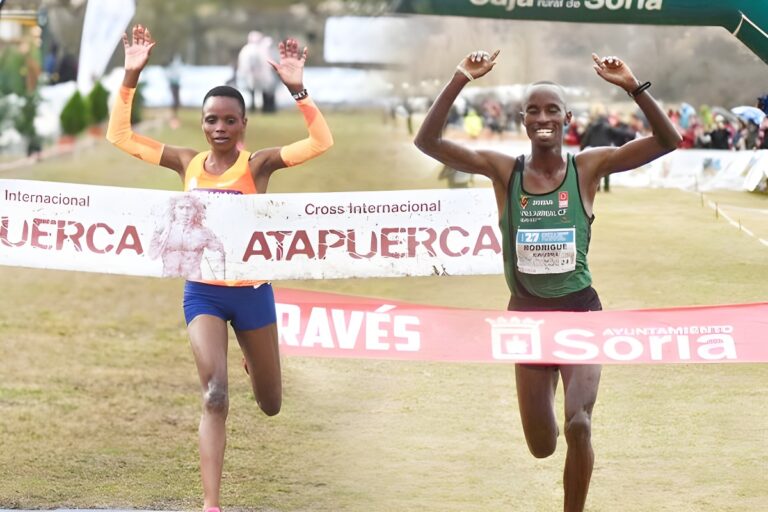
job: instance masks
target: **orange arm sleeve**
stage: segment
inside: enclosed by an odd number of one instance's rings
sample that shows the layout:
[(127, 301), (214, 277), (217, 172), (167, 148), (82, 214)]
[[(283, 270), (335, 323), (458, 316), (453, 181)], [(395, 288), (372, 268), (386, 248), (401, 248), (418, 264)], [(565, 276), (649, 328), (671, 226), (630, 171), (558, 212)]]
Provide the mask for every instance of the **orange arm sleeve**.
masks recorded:
[(333, 144), (333, 139), (327, 123), (318, 108), (310, 98), (306, 98), (296, 102), (304, 117), (310, 137), (282, 147), (280, 151), (281, 158), (287, 167), (294, 166), (320, 155), (329, 149)]
[(121, 86), (109, 118), (106, 139), (118, 148), (139, 159), (159, 165), (164, 148), (164, 144), (150, 138), (137, 134), (132, 131), (130, 120), (133, 99), (136, 89)]

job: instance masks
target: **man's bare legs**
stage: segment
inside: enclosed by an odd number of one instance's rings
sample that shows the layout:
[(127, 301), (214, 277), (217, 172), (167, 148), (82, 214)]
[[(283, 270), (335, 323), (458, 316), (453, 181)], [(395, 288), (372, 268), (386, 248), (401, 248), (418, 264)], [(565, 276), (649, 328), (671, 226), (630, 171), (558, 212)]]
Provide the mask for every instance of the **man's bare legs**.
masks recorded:
[(519, 407), (524, 432), (529, 449), (536, 458), (544, 458), (554, 453), (559, 432), (554, 407), (554, 398), (559, 376), (558, 371), (563, 377), (565, 392), (565, 438), (568, 446), (564, 474), (564, 511), (569, 512), (581, 512), (584, 508), (594, 461), (594, 456), (591, 444), (591, 416), (597, 394), (601, 370), (600, 365), (546, 366), (517, 364), (516, 369), (516, 381)]
[(581, 512), (584, 508), (594, 463), (594, 455), (591, 443), (591, 416), (597, 395), (602, 365), (576, 365), (574, 366), (561, 366), (560, 370), (563, 378), (565, 394), (565, 438), (568, 445), (564, 473), (564, 511), (569, 512)]
[(517, 394), (520, 414), (524, 433), (530, 451), (536, 458), (544, 458), (550, 456), (555, 450), (559, 433), (554, 407), (555, 393), (559, 377), (557, 366), (516, 364), (515, 369)]

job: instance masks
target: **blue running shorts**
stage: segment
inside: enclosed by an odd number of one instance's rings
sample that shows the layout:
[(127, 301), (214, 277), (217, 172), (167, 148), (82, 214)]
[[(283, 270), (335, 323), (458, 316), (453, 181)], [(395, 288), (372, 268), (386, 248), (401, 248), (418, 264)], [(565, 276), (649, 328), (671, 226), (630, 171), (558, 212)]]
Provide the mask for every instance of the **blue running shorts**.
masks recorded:
[(226, 286), (214, 285), (191, 281), (186, 281), (184, 290), (183, 307), (187, 326), (197, 316), (201, 314), (207, 314), (219, 317), (226, 321), (230, 321), (234, 329), (241, 331), (257, 329), (276, 322), (276, 313), (274, 295), (271, 284), (265, 283), (256, 287), (250, 286)]

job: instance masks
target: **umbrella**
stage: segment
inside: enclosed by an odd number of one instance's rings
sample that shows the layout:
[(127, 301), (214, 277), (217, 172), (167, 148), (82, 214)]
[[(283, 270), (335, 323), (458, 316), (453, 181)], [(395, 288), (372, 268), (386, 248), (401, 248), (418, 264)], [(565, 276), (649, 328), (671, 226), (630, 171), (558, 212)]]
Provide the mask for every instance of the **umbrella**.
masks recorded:
[(730, 111), (722, 107), (715, 106), (710, 109), (714, 119), (715, 116), (719, 115), (723, 117), (727, 120), (734, 123), (738, 121), (738, 118)]
[(759, 126), (763, 120), (767, 115), (761, 110), (755, 107), (749, 106), (739, 106), (731, 109), (732, 112), (742, 118), (755, 124)]

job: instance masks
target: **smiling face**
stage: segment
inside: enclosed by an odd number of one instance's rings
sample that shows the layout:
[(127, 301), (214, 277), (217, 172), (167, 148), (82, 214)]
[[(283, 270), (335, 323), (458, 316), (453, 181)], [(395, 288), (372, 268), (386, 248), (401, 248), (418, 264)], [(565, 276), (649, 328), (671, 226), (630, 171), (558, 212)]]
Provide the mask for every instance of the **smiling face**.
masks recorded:
[(528, 136), (534, 145), (547, 147), (551, 146), (562, 145), (564, 126), (571, 122), (572, 113), (566, 110), (562, 89), (555, 84), (534, 84), (528, 88), (523, 103), (523, 122)]
[(243, 136), (247, 122), (244, 113), (237, 99), (225, 96), (211, 96), (204, 102), (202, 116), (202, 128), (208, 142), (212, 149), (220, 151), (231, 150)]

